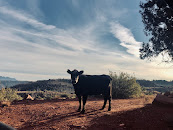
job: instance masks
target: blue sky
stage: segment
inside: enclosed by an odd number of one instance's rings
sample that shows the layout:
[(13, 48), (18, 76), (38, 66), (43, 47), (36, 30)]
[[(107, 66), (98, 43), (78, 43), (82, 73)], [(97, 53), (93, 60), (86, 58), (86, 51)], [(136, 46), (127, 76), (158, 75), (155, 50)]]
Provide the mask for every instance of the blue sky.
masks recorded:
[(70, 76), (66, 73), (67, 69), (73, 69), (84, 70), (84, 74), (107, 74), (111, 71), (119, 73), (120, 72), (125, 72), (141, 79), (161, 79), (172, 80), (171, 74), (173, 73), (172, 65), (161, 63), (160, 57), (156, 58), (151, 61), (143, 60), (139, 60), (139, 49), (142, 42), (146, 42), (148, 38), (143, 34), (143, 25), (141, 17), (139, 13), (139, 6), (140, 0), (61, 0), (16, 0), (18, 1), (10, 0), (0, 0), (0, 70), (0, 75), (5, 76), (13, 77), (19, 80), (37, 80), (63, 78), (70, 78)]

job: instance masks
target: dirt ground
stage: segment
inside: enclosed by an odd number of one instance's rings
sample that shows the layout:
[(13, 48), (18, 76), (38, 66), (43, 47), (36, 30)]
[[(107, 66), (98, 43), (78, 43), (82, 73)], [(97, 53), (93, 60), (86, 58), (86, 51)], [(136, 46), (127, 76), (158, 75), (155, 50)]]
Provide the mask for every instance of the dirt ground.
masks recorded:
[(111, 129), (115, 129), (119, 130), (128, 129), (159, 130), (169, 130), (173, 129), (173, 107), (163, 106), (151, 105), (153, 98), (129, 99), (116, 100), (112, 100), (112, 111), (107, 111), (108, 104), (104, 110), (99, 110), (103, 104), (103, 100), (97, 99), (90, 99), (86, 102), (86, 113), (81, 115), (78, 111), (77, 113), (78, 103), (77, 99), (56, 100), (46, 101), (21, 101), (14, 103), (8, 107), (0, 108), (0, 121), (4, 123), (8, 124), (17, 129), (22, 130), (38, 130), (42, 129), (51, 130), (66, 129), (64, 130), (73, 129), (92, 129), (90, 130), (96, 129), (100, 130), (104, 129), (108, 130)]

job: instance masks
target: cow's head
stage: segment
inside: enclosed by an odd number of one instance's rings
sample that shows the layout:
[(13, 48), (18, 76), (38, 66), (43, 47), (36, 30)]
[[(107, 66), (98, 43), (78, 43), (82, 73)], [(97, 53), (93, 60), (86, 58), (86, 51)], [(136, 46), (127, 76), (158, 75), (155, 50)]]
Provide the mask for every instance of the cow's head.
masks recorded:
[(73, 84), (77, 84), (77, 83), (79, 79), (79, 75), (80, 75), (85, 71), (81, 71), (79, 72), (76, 70), (70, 71), (68, 68), (67, 73), (71, 74), (72, 85)]

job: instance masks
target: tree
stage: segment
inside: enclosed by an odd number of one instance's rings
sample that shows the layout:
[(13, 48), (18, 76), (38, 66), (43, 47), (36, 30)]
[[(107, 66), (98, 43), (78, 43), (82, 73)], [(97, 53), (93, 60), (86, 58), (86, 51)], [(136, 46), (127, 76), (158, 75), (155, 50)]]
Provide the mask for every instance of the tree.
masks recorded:
[[(143, 59), (147, 58), (156, 57), (160, 54), (164, 56), (167, 54), (171, 61), (173, 61), (173, 1), (171, 0), (148, 0), (145, 3), (141, 2), (140, 5), (141, 10), (139, 11), (142, 16), (142, 21), (144, 24), (144, 33), (148, 36), (150, 37), (148, 43), (143, 43), (142, 47), (140, 50), (140, 58)], [(163, 60), (166, 62), (169, 60), (164, 58)]]

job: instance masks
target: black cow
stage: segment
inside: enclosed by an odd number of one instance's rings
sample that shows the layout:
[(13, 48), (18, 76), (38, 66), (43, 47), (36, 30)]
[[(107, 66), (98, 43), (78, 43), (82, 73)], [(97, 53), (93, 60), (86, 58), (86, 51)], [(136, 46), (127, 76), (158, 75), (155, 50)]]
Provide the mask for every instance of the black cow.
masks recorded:
[[(109, 106), (108, 111), (112, 110), (111, 109), (111, 105), (112, 89), (111, 80), (112, 80), (110, 76), (106, 75), (83, 75), (83, 72), (85, 71), (81, 71), (73, 70), (74, 71), (67, 70), (67, 73), (71, 74), (71, 77), (72, 83), (74, 87), (75, 93), (77, 96), (79, 100), (79, 106), (78, 111), (82, 113), (86, 112), (85, 111), (85, 106), (88, 95), (100, 95), (100, 94), (104, 95), (104, 104), (102, 108), (103, 109), (105, 108), (107, 101), (108, 98), (109, 100)], [(81, 112), (81, 98), (83, 95), (83, 108)]]

